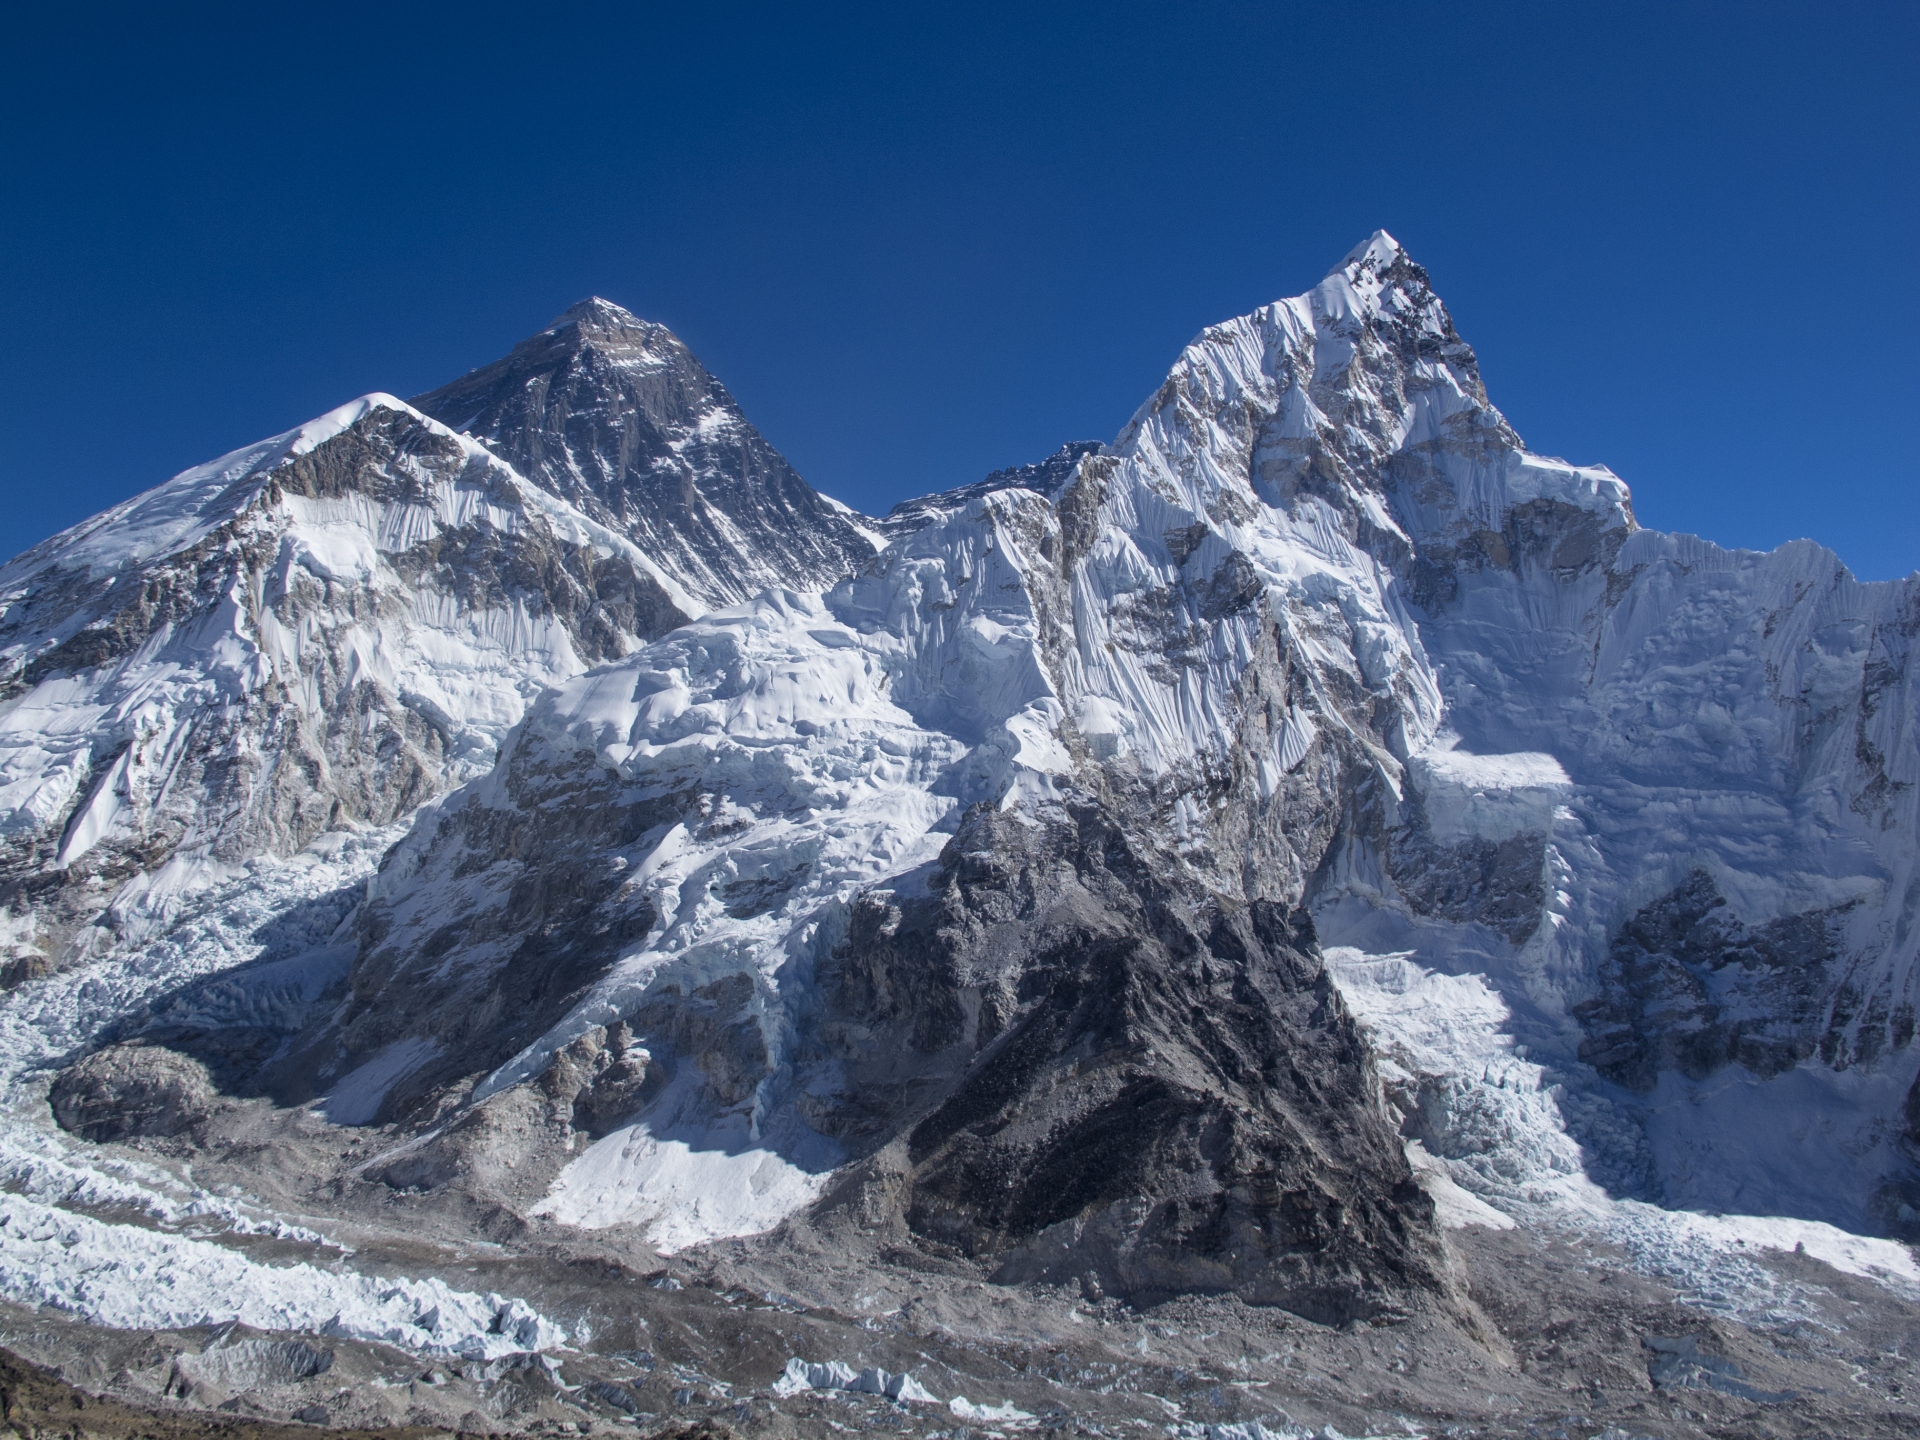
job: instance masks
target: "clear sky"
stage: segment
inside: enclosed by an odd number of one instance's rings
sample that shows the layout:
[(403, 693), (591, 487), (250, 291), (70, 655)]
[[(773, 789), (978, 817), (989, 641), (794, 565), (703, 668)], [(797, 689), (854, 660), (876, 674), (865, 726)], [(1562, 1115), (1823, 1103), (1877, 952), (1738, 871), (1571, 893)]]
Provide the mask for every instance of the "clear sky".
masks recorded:
[(813, 484), (867, 510), (1043, 455), (1068, 438), (1110, 439), (1202, 326), (1308, 288), (1357, 241), (1385, 226), (1427, 267), (1481, 361), (1492, 396), (1535, 450), (1611, 466), (1632, 485), (1642, 522), (1756, 548), (1810, 534), (1868, 579), (1920, 568), (1920, 243), (1920, 5), (1900, 4), (1190, 4), (773, 6), (608, 5), (17, 7), (0, 50), (0, 550), (6, 555), (184, 468), (376, 388), (409, 396), (497, 356), (577, 299), (597, 292), (676, 329)]

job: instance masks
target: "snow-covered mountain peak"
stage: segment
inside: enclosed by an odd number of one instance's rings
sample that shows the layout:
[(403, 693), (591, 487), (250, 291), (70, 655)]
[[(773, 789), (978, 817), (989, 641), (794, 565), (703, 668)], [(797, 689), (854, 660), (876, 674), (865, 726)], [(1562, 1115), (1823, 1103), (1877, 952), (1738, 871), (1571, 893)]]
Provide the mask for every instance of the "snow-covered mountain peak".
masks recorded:
[(643, 320), (615, 302), (597, 295), (588, 297), (567, 308), (548, 327), (549, 332), (572, 324), (579, 326), (584, 333), (627, 330), (670, 333), (665, 326)]
[(80, 956), (106, 936), (88, 934), (104, 906), (180, 889), (261, 853), (290, 853), (329, 827), (390, 823), (451, 783), (489, 767), (497, 744), (540, 690), (676, 626), (702, 608), (625, 536), (530, 483), (480, 445), (381, 392), (191, 470), (23, 555), (0, 571), (0, 905), (32, 900), (37, 938), (18, 959), (37, 968)]
[[(672, 333), (597, 298), (415, 407), (378, 395), (198, 469), (76, 532), (0, 599), (0, 936), (18, 962), (96, 963), (86, 1008), (1, 1010), (0, 1062), (65, 1066), (52, 1088), (0, 1090), (72, 1138), (174, 1139), (197, 1158), (258, 1129), (210, 1108), (183, 1139), (138, 1107), (197, 1066), (224, 1092), (264, 1097), (324, 1140), (301, 1215), (348, 1197), (402, 1223), (511, 1213), (544, 1242), (676, 1249), (793, 1223), (758, 1253), (930, 1254), (994, 1283), (1052, 1282), (1092, 1299), (1225, 1291), (1334, 1322), (1446, 1305), (1454, 1292), (1434, 1222), (1573, 1224), (1693, 1274), (1728, 1271), (1744, 1235), (1813, 1256), (1821, 1225), (1676, 1217), (1634, 1197), (1920, 1234), (1920, 851), (1920, 584), (1860, 586), (1811, 543), (1760, 556), (1636, 528), (1617, 476), (1531, 454), (1486, 397), (1474, 358), (1422, 267), (1379, 231), (1311, 289), (1203, 330), (1111, 445), (1085, 443), (868, 521), (807, 488)], [(288, 889), (178, 945), (198, 910), (311, 861), (336, 891), (267, 967), (242, 968)], [(375, 875), (368, 832), (414, 817)]]
[(381, 391), (360, 397), (281, 434), (263, 439), (186, 470), (165, 482), (44, 541), (0, 567), (0, 594), (5, 594), (37, 571), (55, 564), (66, 570), (121, 567), (190, 547), (218, 525), (232, 518), (250, 500), (260, 478), (289, 458), (305, 454), (355, 424), (376, 407), (415, 413), (402, 401)]
[(1363, 265), (1386, 266), (1405, 254), (1404, 248), (1386, 229), (1377, 229), (1370, 237), (1356, 245), (1330, 273), (1335, 273)]
[(642, 318), (611, 301), (594, 295), (573, 305), (556, 317), (543, 331), (517, 345), (514, 352), (553, 355), (590, 347), (621, 363), (675, 364), (691, 361), (691, 354), (669, 327)]
[(737, 603), (767, 588), (819, 589), (856, 569), (875, 549), (853, 513), (813, 491), (743, 414), (732, 396), (669, 329), (595, 296), (579, 303), (502, 358), (412, 402), (423, 412), (473, 437), (534, 482), (634, 541), (704, 608)]
[(1633, 526), (1626, 486), (1608, 471), (1534, 456), (1487, 398), (1476, 360), (1426, 275), (1391, 238), (1380, 231), (1309, 292), (1207, 328), (1184, 350), (1166, 381), (1109, 448), (1116, 454), (1132, 452), (1164, 473), (1154, 487), (1227, 534), (1258, 515), (1305, 516), (1296, 497), (1310, 496), (1339, 516), (1338, 526), (1380, 560), (1390, 562), (1408, 546), (1436, 563), (1500, 529), (1517, 506), (1537, 501), (1588, 514), (1596, 531), (1623, 537)]
[(1313, 292), (1315, 314), (1325, 322), (1358, 324), (1377, 323), (1385, 317), (1454, 347), (1470, 358), (1471, 353), (1457, 335), (1444, 305), (1432, 287), (1428, 273), (1383, 229), (1353, 249)]

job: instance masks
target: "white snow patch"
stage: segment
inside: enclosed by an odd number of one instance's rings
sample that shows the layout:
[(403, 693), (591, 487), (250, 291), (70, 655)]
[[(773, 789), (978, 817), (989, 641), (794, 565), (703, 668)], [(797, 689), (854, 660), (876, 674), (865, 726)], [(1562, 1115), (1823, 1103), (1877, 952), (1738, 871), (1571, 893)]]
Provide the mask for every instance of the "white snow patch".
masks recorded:
[(806, 1362), (796, 1357), (790, 1359), (783, 1372), (770, 1389), (775, 1396), (785, 1398), (811, 1390), (838, 1390), (882, 1396), (900, 1403), (939, 1404), (938, 1400), (914, 1379), (910, 1372), (893, 1373), (877, 1367), (868, 1367), (856, 1373), (851, 1366), (839, 1361), (820, 1363)]
[(1434, 1201), (1438, 1221), (1444, 1228), (1461, 1228), (1472, 1225), (1499, 1230), (1513, 1229), (1516, 1222), (1510, 1217), (1454, 1182), (1445, 1165), (1427, 1153), (1424, 1146), (1417, 1140), (1406, 1141), (1405, 1150), (1415, 1179)]
[(955, 1396), (948, 1403), (948, 1409), (956, 1418), (973, 1423), (1024, 1426), (1034, 1421), (1033, 1414), (1014, 1407), (1009, 1401), (994, 1406), (970, 1402), (965, 1396)]
[(808, 1172), (769, 1149), (757, 1147), (739, 1149), (697, 1148), (685, 1139), (656, 1136), (644, 1122), (608, 1134), (564, 1168), (535, 1213), (590, 1230), (628, 1223), (641, 1227), (650, 1246), (667, 1255), (707, 1240), (763, 1233), (819, 1195), (829, 1175)]
[(1443, 737), (1443, 741), (1412, 759), (1407, 768), (1415, 790), (1422, 795), (1433, 834), (1442, 841), (1465, 837), (1498, 841), (1526, 832), (1545, 834), (1551, 830), (1554, 807), (1564, 802), (1572, 783), (1562, 765), (1553, 755), (1533, 752), (1478, 756), (1459, 749), (1453, 737)]
[(441, 1047), (435, 1041), (415, 1037), (397, 1041), (383, 1048), (367, 1061), (336, 1082), (321, 1104), (321, 1112), (330, 1123), (342, 1126), (363, 1126), (373, 1119), (393, 1084), (437, 1055)]

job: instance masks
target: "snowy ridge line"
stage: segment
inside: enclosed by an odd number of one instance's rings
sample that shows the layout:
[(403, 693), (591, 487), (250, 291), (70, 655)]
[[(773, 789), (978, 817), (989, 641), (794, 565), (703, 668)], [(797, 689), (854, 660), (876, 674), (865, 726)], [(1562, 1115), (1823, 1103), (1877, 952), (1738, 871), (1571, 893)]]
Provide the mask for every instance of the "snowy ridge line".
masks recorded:
[(59, 533), (0, 566), (0, 592), (51, 561), (113, 567), (157, 558), (189, 548), (251, 501), (257, 482), (240, 497), (229, 492), (242, 481), (258, 481), (287, 459), (308, 452), (354, 425), (375, 407), (406, 409), (403, 402), (380, 391), (358, 398), (282, 434), (256, 442), (189, 469), (151, 489)]
[[(606, 555), (621, 555), (659, 583), (685, 615), (699, 615), (706, 608), (632, 541), (524, 478), (486, 446), (385, 392), (370, 392), (280, 435), (258, 441), (186, 471), (137, 496), (52, 537), (0, 566), (0, 594), (49, 564), (117, 569), (181, 553), (249, 507), (269, 476), (287, 460), (308, 453), (352, 427), (378, 408), (410, 417), (437, 436), (457, 443), (468, 458), (509, 476), (523, 504), (530, 504), (568, 540), (592, 544)], [(405, 535), (385, 537), (399, 543)]]
[[(0, 711), (0, 829), (18, 866), (51, 862), (56, 871), (112, 870), (105, 928), (150, 929), (157, 895), (206, 882), (255, 851), (295, 847), (316, 829), (313, 811), (333, 798), (373, 824), (400, 817), (410, 787), (440, 788), (481, 772), (534, 695), (636, 641), (597, 608), (580, 621), (577, 578), (497, 585), (468, 594), (433, 570), (410, 581), (407, 554), (440, 537), (453, 537), (455, 571), (468, 546), (511, 548), (522, 534), (624, 562), (643, 584), (625, 615), (648, 634), (661, 604), (675, 617), (701, 607), (636, 544), (527, 481), (471, 438), (459, 435), (389, 395), (371, 394), (300, 427), (184, 474), (6, 566), (0, 597), (4, 650), (26, 690)], [(13, 954), (60, 963), (108, 942), (100, 923), (71, 930), (81, 915), (0, 914), (0, 931)], [(322, 473), (318, 496), (273, 486), (286, 465), (371, 424), (359, 467), (344, 479)], [(336, 790), (298, 805), (260, 803), (286, 775), (287, 747), (328, 754), (317, 783)], [(385, 734), (341, 734), (340, 711), (370, 710)], [(121, 853), (135, 843), (169, 860), (128, 877)], [(225, 539), (203, 558), (195, 549), (224, 526)], [(209, 795), (209, 766), (227, 789)], [(378, 421), (405, 423), (393, 441)]]

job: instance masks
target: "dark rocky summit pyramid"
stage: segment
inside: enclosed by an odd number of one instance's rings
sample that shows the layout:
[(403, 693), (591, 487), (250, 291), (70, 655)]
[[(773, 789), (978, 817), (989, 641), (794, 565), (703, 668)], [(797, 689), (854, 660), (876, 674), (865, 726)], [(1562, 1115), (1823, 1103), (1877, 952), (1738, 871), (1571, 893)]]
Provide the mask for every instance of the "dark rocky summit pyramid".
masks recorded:
[(630, 537), (707, 607), (736, 603), (772, 585), (811, 591), (838, 579), (872, 556), (875, 547), (854, 513), (814, 491), (746, 418), (730, 394), (665, 326), (641, 320), (605, 299), (591, 298), (571, 308), (505, 357), (411, 402), (424, 413), (476, 438), (524, 476)]

